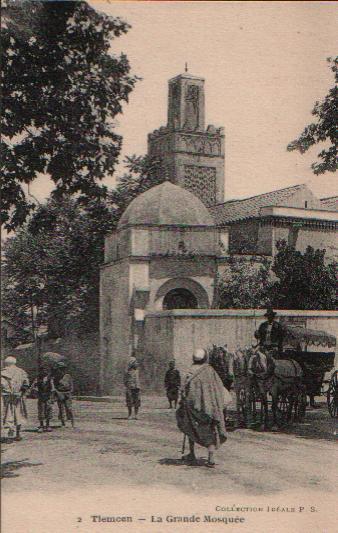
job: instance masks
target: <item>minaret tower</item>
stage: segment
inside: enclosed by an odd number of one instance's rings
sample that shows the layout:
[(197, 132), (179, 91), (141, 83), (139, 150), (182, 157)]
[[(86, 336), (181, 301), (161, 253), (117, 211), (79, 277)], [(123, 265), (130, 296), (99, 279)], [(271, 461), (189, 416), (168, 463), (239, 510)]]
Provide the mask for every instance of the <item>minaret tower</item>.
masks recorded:
[(168, 103), (168, 122), (166, 127), (162, 127), (148, 135), (148, 154), (152, 157), (160, 157), (162, 164), (162, 171), (169, 181), (186, 188), (198, 196), (208, 207), (224, 201), (224, 129), (210, 125), (205, 129), (205, 102), (204, 79), (186, 72), (169, 80)]

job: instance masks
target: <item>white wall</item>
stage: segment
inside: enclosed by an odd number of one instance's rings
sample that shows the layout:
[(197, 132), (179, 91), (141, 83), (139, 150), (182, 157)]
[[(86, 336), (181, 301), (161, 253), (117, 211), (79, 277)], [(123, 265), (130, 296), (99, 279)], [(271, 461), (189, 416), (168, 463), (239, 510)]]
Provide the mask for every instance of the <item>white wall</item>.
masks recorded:
[[(165, 362), (175, 357), (178, 369), (185, 372), (190, 365), (193, 352), (197, 348), (206, 348), (212, 344), (221, 345), (227, 344), (230, 352), (238, 346), (250, 345), (254, 338), (254, 333), (262, 321), (266, 320), (264, 316), (264, 310), (184, 310), (164, 311), (148, 314), (145, 320), (146, 327), (145, 350), (149, 349), (154, 355), (158, 354), (164, 368)], [(338, 311), (296, 311), (280, 310), (277, 319), (287, 319), (291, 317), (302, 319), (305, 326), (311, 329), (323, 330), (338, 337)], [(328, 351), (335, 351), (331, 347)]]

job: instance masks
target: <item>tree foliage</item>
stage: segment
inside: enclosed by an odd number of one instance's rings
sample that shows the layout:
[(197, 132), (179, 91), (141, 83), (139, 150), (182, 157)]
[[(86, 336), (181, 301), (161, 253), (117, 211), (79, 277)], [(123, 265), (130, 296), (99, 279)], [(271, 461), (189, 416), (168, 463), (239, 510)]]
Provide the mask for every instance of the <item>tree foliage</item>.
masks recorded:
[(166, 180), (166, 176), (161, 172), (162, 166), (161, 158), (145, 156), (139, 156), (135, 155), (126, 157), (124, 163), (126, 171), (118, 178), (116, 188), (108, 193), (108, 197), (110, 202), (114, 207), (117, 219), (121, 216), (123, 212), (129, 204), (135, 197), (156, 185), (161, 183)]
[(104, 204), (96, 200), (89, 201), (86, 206), (82, 206), (72, 198), (60, 200), (51, 199), (44, 205), (39, 207), (29, 222), (12, 237), (7, 240), (4, 247), (4, 262), (5, 282), (3, 286), (3, 308), (5, 315), (11, 318), (17, 325), (30, 321), (30, 316), (33, 306), (37, 328), (42, 325), (47, 327), (52, 337), (62, 335), (69, 326), (87, 330), (98, 329), (99, 268), (103, 258), (103, 245), (104, 233), (114, 225), (113, 218)]
[(316, 250), (309, 246), (304, 253), (296, 250), (284, 241), (278, 241), (277, 246), (277, 251), (272, 264), (267, 260), (259, 261), (254, 257), (250, 260), (231, 259), (223, 274), (217, 279), (215, 307), (222, 308), (259, 308), (273, 306), (279, 309), (302, 309), (327, 310), (336, 309), (336, 270), (334, 264), (327, 264), (325, 260), (325, 250)]
[(258, 308), (265, 307), (271, 302), (269, 301), (270, 295), (269, 290), (271, 285), (270, 276), (270, 264), (268, 260), (258, 260), (253, 257), (251, 260), (234, 258), (230, 260), (223, 274), (217, 279), (215, 294), (216, 294), (215, 307), (220, 308)]
[(318, 155), (319, 161), (312, 164), (312, 169), (315, 174), (321, 174), (327, 171), (333, 172), (337, 170), (337, 127), (338, 105), (338, 57), (333, 60), (329, 58), (330, 67), (334, 74), (335, 79), (335, 83), (334, 87), (330, 89), (328, 94), (321, 103), (317, 101), (311, 113), (317, 118), (317, 122), (307, 125), (297, 140), (291, 142), (287, 147), (288, 151), (298, 150), (301, 153), (305, 153), (311, 146), (325, 141), (329, 143), (329, 146), (324, 148)]
[(274, 306), (281, 309), (318, 309), (328, 310), (336, 308), (336, 276), (334, 264), (325, 264), (325, 250), (314, 249), (310, 246), (302, 253), (287, 245), (285, 241), (278, 241), (277, 246), (278, 252), (275, 257), (273, 262), (272, 269), (278, 279), (273, 286), (271, 296)]
[(102, 193), (98, 182), (105, 176), (112, 174), (121, 148), (121, 138), (114, 130), (114, 119), (122, 110), (122, 104), (127, 101), (137, 79), (130, 74), (130, 66), (126, 55), (115, 56), (110, 50), (112, 41), (129, 30), (129, 25), (123, 21), (97, 12), (84, 1), (20, 1), (8, 0), (3, 12), (2, 47), (3, 104), (2, 141), (2, 221), (8, 229), (14, 229), (24, 222), (33, 205), (26, 197), (23, 185), (31, 183), (39, 174), (48, 174), (55, 184), (54, 197), (76, 193), (89, 200)]
[(63, 197), (50, 199), (36, 209), (27, 222), (13, 237), (8, 238), (3, 248), (3, 311), (19, 328), (30, 327), (32, 307), (34, 310), (36, 327), (46, 326), (50, 336), (60, 336), (70, 328), (80, 331), (97, 330), (99, 317), (99, 278), (100, 266), (104, 261), (104, 238), (107, 233), (115, 229), (120, 216), (128, 205), (136, 196), (161, 180), (158, 170), (159, 161), (143, 157), (131, 156), (126, 159), (126, 172), (118, 180), (116, 189), (108, 194), (99, 196), (83, 203), (82, 198)]

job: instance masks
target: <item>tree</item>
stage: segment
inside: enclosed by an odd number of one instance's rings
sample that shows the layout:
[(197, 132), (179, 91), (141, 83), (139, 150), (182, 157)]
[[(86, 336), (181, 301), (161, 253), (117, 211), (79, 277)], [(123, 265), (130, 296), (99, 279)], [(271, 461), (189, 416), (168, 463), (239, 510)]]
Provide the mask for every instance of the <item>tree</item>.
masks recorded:
[(280, 309), (319, 309), (328, 310), (336, 308), (336, 277), (334, 264), (325, 264), (325, 250), (315, 250), (309, 245), (304, 253), (302, 253), (287, 245), (285, 241), (279, 241), (277, 244), (277, 252), (272, 266), (272, 270), (279, 279), (274, 284), (271, 290), (271, 298), (274, 306)]
[(223, 309), (226, 308), (257, 308), (266, 307), (270, 302), (269, 298), (270, 281), (270, 264), (268, 260), (262, 260), (258, 261), (254, 257), (251, 260), (234, 258), (229, 261), (226, 271), (218, 278), (216, 285), (216, 290), (215, 307)]
[(66, 197), (49, 199), (46, 203), (36, 208), (25, 225), (12, 237), (8, 239), (3, 248), (4, 252), (3, 308), (6, 315), (22, 327), (30, 327), (33, 312), (35, 327), (46, 326), (50, 336), (62, 336), (69, 328), (87, 332), (98, 330), (99, 308), (99, 278), (100, 266), (104, 261), (104, 239), (106, 234), (116, 228), (120, 216), (129, 203), (139, 194), (164, 179), (158, 172), (160, 162), (145, 157), (130, 156), (126, 161), (127, 172), (119, 179), (115, 190), (84, 202), (79, 198)]
[(315, 162), (311, 166), (315, 174), (321, 174), (327, 171), (334, 172), (337, 170), (337, 135), (336, 131), (337, 125), (338, 103), (338, 57), (333, 60), (329, 58), (330, 67), (334, 74), (335, 80), (335, 86), (329, 90), (329, 92), (322, 102), (316, 102), (311, 114), (317, 117), (317, 122), (306, 126), (299, 138), (293, 141), (288, 145), (287, 150), (290, 151), (297, 150), (301, 153), (305, 153), (312, 145), (327, 141), (331, 144), (322, 150), (318, 155), (320, 162)]
[(118, 178), (116, 188), (108, 194), (109, 202), (114, 208), (117, 219), (119, 219), (125, 209), (134, 198), (154, 186), (163, 182), (167, 179), (166, 175), (162, 173), (162, 162), (161, 158), (145, 156), (138, 156), (134, 155), (125, 157), (124, 164), (127, 171)]
[(23, 184), (29, 184), (40, 174), (49, 175), (55, 184), (54, 197), (77, 193), (85, 202), (106, 191), (98, 185), (103, 176), (112, 174), (121, 148), (121, 137), (114, 132), (114, 119), (122, 110), (122, 104), (127, 101), (137, 79), (130, 75), (130, 66), (126, 55), (115, 56), (109, 51), (112, 40), (127, 32), (130, 26), (121, 20), (97, 12), (84, 1), (20, 1), (8, 0), (3, 12), (4, 23), (2, 32), (3, 84), (2, 161), (3, 165), (1, 221), (12, 231), (24, 222), (34, 205), (25, 195)]
[(4, 247), (4, 265), (5, 281), (3, 285), (3, 309), (5, 314), (17, 324), (29, 324), (34, 311), (36, 327), (47, 326), (50, 336), (61, 336), (70, 325), (75, 329), (90, 331), (98, 329), (99, 283), (99, 268), (103, 260), (103, 245), (104, 233), (114, 226), (113, 218), (104, 204), (94, 199), (84, 207), (74, 199), (65, 199), (59, 200), (50, 200), (44, 205), (39, 207), (26, 225), (18, 231), (16, 235), (8, 239)]

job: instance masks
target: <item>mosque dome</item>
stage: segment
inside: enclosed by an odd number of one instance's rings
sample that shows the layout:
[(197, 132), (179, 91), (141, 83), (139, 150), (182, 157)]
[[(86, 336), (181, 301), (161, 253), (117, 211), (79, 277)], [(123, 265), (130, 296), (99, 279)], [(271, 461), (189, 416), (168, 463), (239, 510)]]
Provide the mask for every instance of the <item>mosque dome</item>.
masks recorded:
[(154, 225), (158, 226), (165, 225), (206, 226), (213, 226), (214, 224), (212, 217), (206, 207), (199, 198), (187, 190), (168, 181), (165, 181), (141, 194), (132, 201), (127, 208), (120, 219), (118, 227), (145, 225)]

